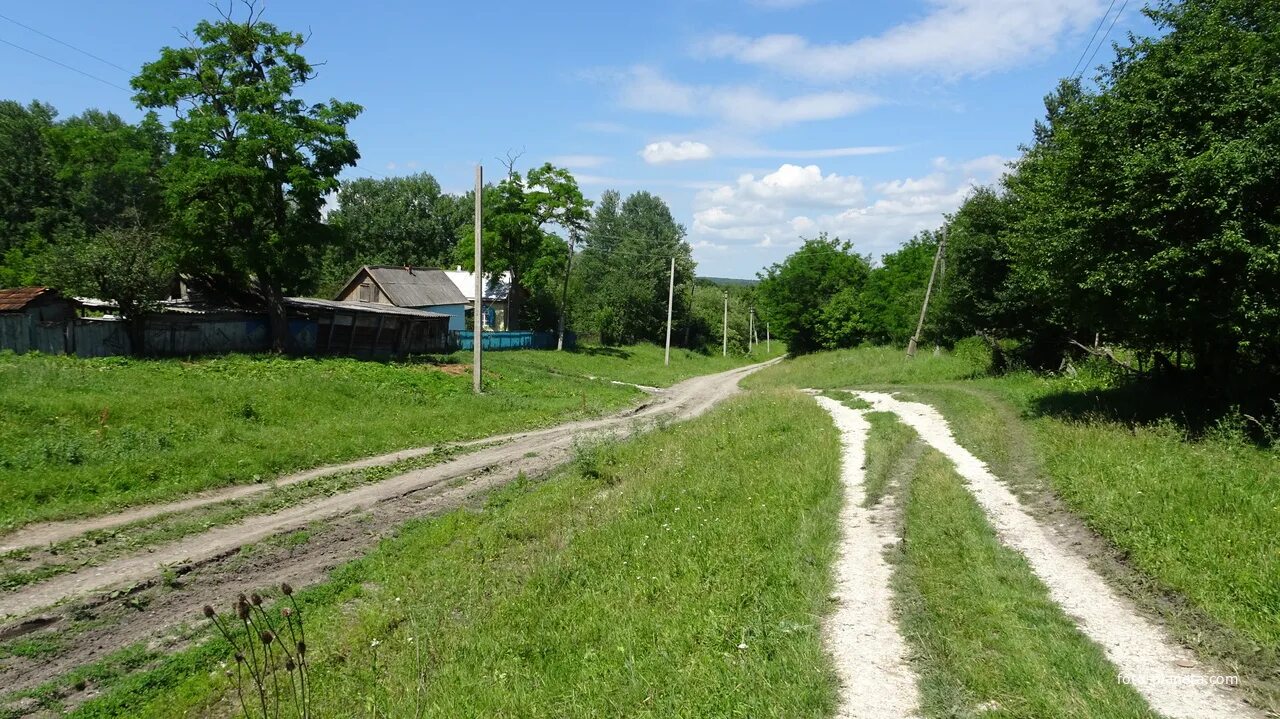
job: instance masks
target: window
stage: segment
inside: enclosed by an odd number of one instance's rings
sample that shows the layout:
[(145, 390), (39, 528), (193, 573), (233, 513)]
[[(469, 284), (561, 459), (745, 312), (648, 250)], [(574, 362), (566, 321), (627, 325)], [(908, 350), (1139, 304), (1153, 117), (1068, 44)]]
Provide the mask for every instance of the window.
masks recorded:
[(358, 300), (365, 302), (375, 302), (377, 297), (377, 291), (372, 282), (366, 281), (360, 285), (358, 296)]

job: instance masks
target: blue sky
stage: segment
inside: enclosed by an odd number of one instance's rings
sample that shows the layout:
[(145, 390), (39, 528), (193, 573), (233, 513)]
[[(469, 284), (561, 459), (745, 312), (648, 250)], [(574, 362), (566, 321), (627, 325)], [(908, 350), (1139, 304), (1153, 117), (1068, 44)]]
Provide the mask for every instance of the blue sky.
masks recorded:
[[(1102, 36), (1122, 8), (1109, 37), (1150, 30), (1135, 3), (1100, 0), (650, 0), (646, 2), (351, 2), (268, 0), (266, 19), (282, 27), (312, 33), (306, 56), (323, 67), (301, 96), (317, 100), (335, 97), (364, 104), (365, 111), (351, 128), (363, 158), (344, 178), (430, 172), (450, 191), (465, 190), (479, 161), (493, 178), (507, 152), (522, 153), (521, 166), (553, 162), (571, 167), (592, 199), (609, 187), (625, 193), (645, 189), (663, 196), (689, 231), (701, 275), (750, 277), (823, 229), (853, 241), (859, 250), (879, 257), (922, 229), (936, 227), (974, 185), (994, 180), (1042, 113), (1041, 98), (1077, 63), (1100, 22)], [(50, 101), (65, 116), (93, 106), (140, 118), (126, 90), (132, 72), (213, 10), (203, 1), (150, 0), (116, 3), (78, 1), (0, 4), (1, 14), (101, 58), (103, 62), (0, 18), (0, 38), (102, 79), (96, 81), (0, 41), (0, 98)], [(1105, 46), (1092, 64), (1111, 58)]]

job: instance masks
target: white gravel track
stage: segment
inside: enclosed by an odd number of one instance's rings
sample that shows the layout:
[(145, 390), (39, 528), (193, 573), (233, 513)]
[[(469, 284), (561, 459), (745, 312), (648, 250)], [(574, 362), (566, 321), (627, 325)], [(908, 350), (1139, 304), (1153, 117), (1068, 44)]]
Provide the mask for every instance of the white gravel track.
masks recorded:
[(861, 507), (865, 495), (864, 478), (865, 448), (869, 427), (863, 411), (850, 408), (834, 400), (821, 396), (815, 398), (832, 416), (843, 438), (842, 477), (845, 500), (840, 514), (841, 532), (839, 554), (835, 567), (837, 608), (825, 625), (824, 637), (842, 683), (839, 707), (835, 715), (840, 719), (906, 719), (918, 716), (919, 700), (916, 676), (907, 660), (907, 649), (896, 623), (892, 608), (891, 570), (883, 555), (885, 546), (896, 541), (890, 509), (885, 501), (872, 510)]
[(991, 473), (987, 466), (958, 444), (943, 416), (930, 405), (903, 401), (884, 393), (857, 391), (852, 394), (872, 404), (876, 410), (893, 412), (914, 429), (925, 441), (951, 460), (994, 526), (1002, 542), (1023, 554), (1052, 597), (1077, 624), (1083, 633), (1101, 646), (1124, 680), (1130, 681), (1154, 710), (1171, 719), (1242, 719), (1261, 716), (1228, 690), (1212, 683), (1217, 672), (1197, 662), (1191, 652), (1176, 643), (1158, 626), (1138, 612), (1130, 602), (1118, 595), (1082, 557), (1066, 549), (1067, 543), (1029, 514), (1010, 490)]

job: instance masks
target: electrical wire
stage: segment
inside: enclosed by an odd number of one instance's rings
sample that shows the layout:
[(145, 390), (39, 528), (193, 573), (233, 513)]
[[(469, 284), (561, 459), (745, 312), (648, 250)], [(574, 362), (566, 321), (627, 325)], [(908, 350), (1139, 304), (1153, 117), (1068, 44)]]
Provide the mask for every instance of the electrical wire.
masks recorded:
[(1123, 13), (1127, 4), (1128, 0), (1124, 0), (1119, 10), (1113, 19), (1111, 24), (1103, 38), (1094, 51), (1085, 65), (1080, 71), (1081, 75), (1092, 63), (1094, 58), (1103, 45), (1110, 36), (1118, 20)]
[(0, 14), (0, 18), (51, 40), (91, 58), (124, 72), (130, 72), (128, 69), (80, 48), (74, 45), (47, 34), (39, 30), (7, 16)]
[(0, 42), (39, 58), (67, 69), (94, 80), (123, 91), (130, 92), (129, 89), (69, 65), (36, 52), (17, 44), (4, 39), (0, 37)]
[(1068, 77), (1076, 77), (1081, 63), (1096, 39), (1099, 32), (1109, 16), (1111, 11), (1115, 7), (1116, 0), (1112, 0), (1105, 13), (1100, 19), (1098, 24), (1085, 47), (1082, 51), (1071, 71)]

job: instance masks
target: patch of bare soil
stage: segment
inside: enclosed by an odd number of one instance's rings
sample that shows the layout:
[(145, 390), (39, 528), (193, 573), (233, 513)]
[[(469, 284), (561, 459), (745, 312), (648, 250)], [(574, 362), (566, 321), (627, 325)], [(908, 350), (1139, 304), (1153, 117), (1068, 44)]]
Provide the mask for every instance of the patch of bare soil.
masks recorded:
[[(610, 417), (484, 440), (501, 444), (330, 497), (324, 497), (171, 542), (0, 595), (0, 614), (16, 617), (0, 628), (0, 637), (39, 636), (62, 640), (59, 648), (33, 659), (10, 657), (0, 661), (0, 684), (8, 693), (35, 687), (141, 640), (167, 650), (186, 646), (192, 634), (184, 627), (198, 618), (202, 605), (227, 606), (239, 592), (289, 581), (295, 588), (324, 580), (332, 568), (362, 555), (408, 519), (442, 513), (461, 506), (520, 475), (539, 476), (570, 459), (580, 443), (609, 436), (626, 437), (663, 422), (693, 418), (738, 391), (738, 380), (765, 365), (755, 365), (681, 382), (646, 405)], [(271, 537), (306, 528), (310, 535), (302, 542), (263, 542)], [(78, 696), (64, 698), (72, 704), (91, 695), (88, 686)], [(254, 545), (251, 552), (241, 554), (246, 545)]]

